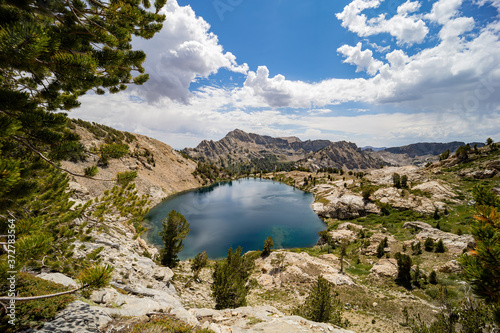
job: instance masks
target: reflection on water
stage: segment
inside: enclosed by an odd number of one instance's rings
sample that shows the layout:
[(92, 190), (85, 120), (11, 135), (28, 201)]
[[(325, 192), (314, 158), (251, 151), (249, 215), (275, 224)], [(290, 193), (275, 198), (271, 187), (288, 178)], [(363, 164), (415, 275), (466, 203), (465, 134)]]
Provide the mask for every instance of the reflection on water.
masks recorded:
[(318, 238), (317, 233), (325, 228), (324, 224), (312, 210), (311, 205), (313, 201), (313, 195), (283, 184), (267, 180), (255, 179), (246, 179), (231, 182), (221, 183), (176, 195), (170, 198), (151, 210), (147, 217), (150, 222), (150, 228), (147, 236), (150, 241), (161, 246), (163, 242), (158, 234), (162, 227), (161, 219), (167, 216), (171, 210), (176, 210), (185, 216), (192, 229), (184, 242), (184, 250), (179, 254), (180, 259), (192, 258), (198, 253), (205, 250), (210, 258), (219, 258), (225, 256), (229, 247), (243, 246), (244, 251), (262, 249), (264, 240), (269, 236), (273, 237), (276, 248), (304, 247), (314, 245)]

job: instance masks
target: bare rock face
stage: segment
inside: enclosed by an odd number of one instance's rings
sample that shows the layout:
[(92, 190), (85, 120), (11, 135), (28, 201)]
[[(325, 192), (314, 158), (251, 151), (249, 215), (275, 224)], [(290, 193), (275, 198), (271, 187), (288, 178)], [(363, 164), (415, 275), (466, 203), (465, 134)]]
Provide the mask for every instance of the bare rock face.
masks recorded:
[(429, 193), (433, 199), (443, 200), (444, 198), (449, 200), (456, 196), (455, 195), (450, 186), (441, 181), (433, 180), (431, 181), (425, 182), (412, 187), (412, 190), (419, 190), (423, 192)]
[(475, 241), (472, 235), (458, 235), (451, 233), (441, 231), (424, 222), (415, 221), (413, 222), (407, 222), (402, 226), (405, 228), (411, 228), (420, 232), (414, 238), (419, 241), (424, 241), (428, 238), (432, 239), (436, 242), (441, 239), (447, 250), (452, 253), (462, 253), (465, 248), (474, 247)]
[(392, 259), (381, 259), (376, 263), (373, 266), (370, 271), (372, 275), (379, 277), (396, 277), (397, 275), (398, 270), (397, 265), (397, 261), (398, 260), (390, 258)]
[[(256, 260), (256, 267), (264, 274), (258, 278), (258, 283), (266, 288), (270, 288), (279, 286), (283, 283), (309, 283), (315, 281), (319, 275), (323, 275), (324, 278), (336, 285), (352, 285), (353, 281), (349, 276), (339, 273), (341, 263), (335, 260), (335, 256), (331, 256), (320, 258), (313, 257), (305, 253), (297, 253), (278, 251), (272, 253), (267, 257)], [(282, 266), (278, 267), (276, 263), (278, 253), (285, 253), (285, 258)]]

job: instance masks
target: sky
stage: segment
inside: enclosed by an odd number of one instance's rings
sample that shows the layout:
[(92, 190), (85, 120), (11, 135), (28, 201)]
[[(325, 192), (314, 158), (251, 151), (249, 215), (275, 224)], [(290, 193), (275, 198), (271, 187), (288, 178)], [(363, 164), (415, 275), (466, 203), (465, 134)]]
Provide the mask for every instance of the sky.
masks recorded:
[(388, 147), (420, 142), (483, 142), (489, 137), (500, 142), (500, 0), (313, 0), (169, 0), (162, 12), (167, 16), (163, 29), (151, 40), (133, 39), (133, 46), (146, 52), (145, 68), (151, 79), (142, 86), (133, 86), (117, 94), (96, 95), (91, 93), (81, 97), (81, 107), (70, 112), (70, 116), (100, 123), (122, 130), (154, 137), (178, 149), (197, 146), (203, 139), (218, 140), (236, 128), (249, 132), (277, 137), (296, 136), (303, 140), (313, 139), (346, 140), (361, 146)]

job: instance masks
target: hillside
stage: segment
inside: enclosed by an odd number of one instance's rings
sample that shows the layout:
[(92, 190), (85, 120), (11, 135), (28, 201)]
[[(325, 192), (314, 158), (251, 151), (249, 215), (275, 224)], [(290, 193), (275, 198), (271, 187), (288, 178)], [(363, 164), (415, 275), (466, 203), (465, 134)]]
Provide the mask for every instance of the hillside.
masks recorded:
[[(129, 172), (134, 171), (138, 174), (135, 182), (139, 195), (148, 194), (153, 205), (158, 203), (169, 195), (174, 193), (201, 186), (200, 180), (192, 175), (196, 168), (196, 162), (185, 158), (168, 145), (157, 140), (141, 135), (121, 132), (102, 125), (75, 120), (73, 129), (81, 138), (81, 143), (87, 152), (83, 161), (62, 161), (62, 167), (77, 174), (84, 174), (85, 168), (97, 166), (99, 171), (93, 178), (111, 180), (113, 181), (98, 181), (81, 177), (72, 177), (70, 187), (76, 191), (75, 196), (81, 200), (87, 200), (103, 194), (105, 190), (109, 190), (116, 184), (115, 180), (117, 172)], [(99, 156), (99, 148), (110, 143), (127, 145), (129, 153), (122, 157), (109, 159), (106, 166), (101, 162)]]

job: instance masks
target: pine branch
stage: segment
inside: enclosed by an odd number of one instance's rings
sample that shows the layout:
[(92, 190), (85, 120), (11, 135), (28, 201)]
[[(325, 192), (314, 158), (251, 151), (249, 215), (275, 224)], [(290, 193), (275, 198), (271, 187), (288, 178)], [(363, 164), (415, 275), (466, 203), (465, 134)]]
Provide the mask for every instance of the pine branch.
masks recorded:
[(13, 136), (12, 136), (15, 140), (22, 144), (41, 157), (41, 158), (52, 166), (62, 171), (74, 176), (100, 181), (111, 181), (109, 182), (116, 181), (114, 180), (95, 178), (87, 176), (74, 173), (68, 170), (58, 166), (56, 164), (46, 157), (32, 146), (21, 138), (16, 135), (15, 135)]

